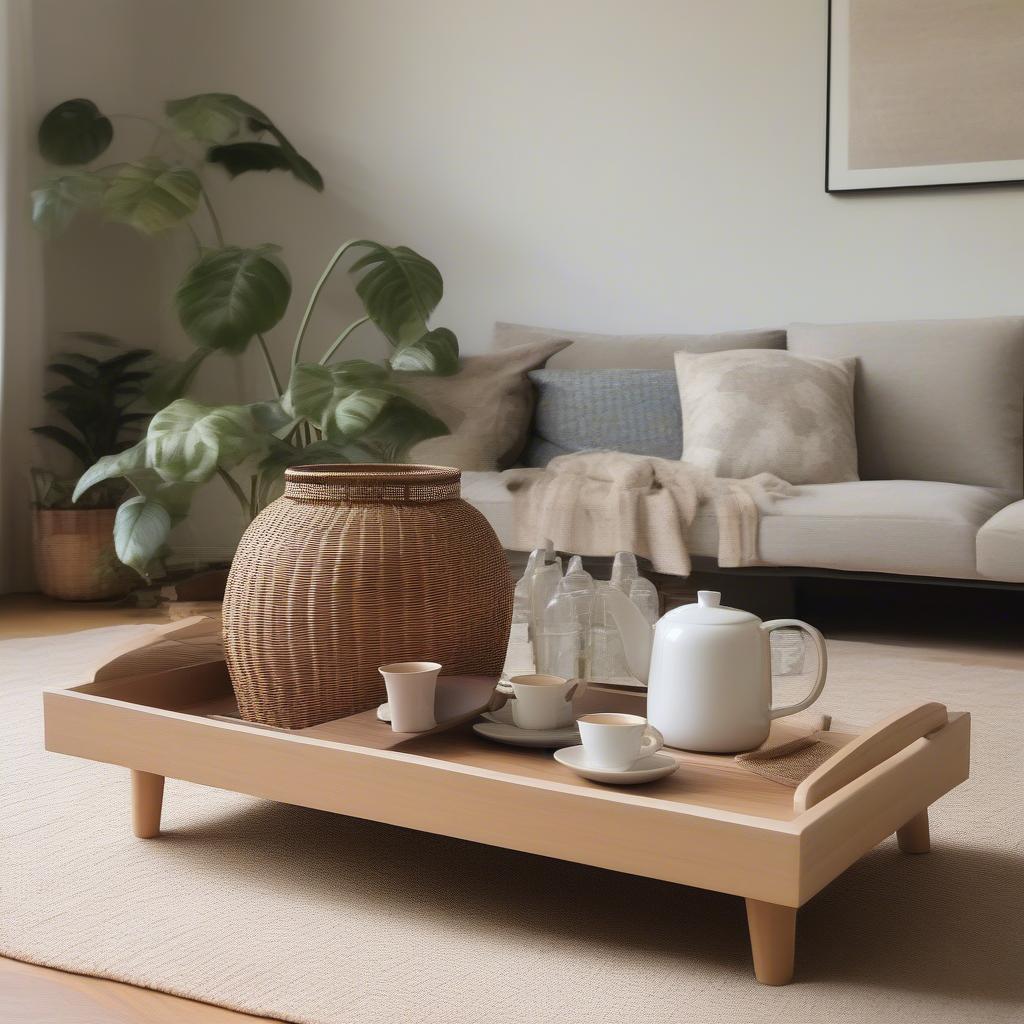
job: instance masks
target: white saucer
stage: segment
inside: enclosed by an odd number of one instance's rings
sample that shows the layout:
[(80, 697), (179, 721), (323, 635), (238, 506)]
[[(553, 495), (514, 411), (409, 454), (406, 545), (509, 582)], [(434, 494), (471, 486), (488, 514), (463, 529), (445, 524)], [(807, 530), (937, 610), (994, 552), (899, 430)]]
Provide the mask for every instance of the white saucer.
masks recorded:
[(638, 761), (629, 769), (624, 771), (614, 771), (591, 767), (586, 764), (583, 746), (579, 745), (556, 750), (553, 756), (558, 762), (584, 778), (597, 782), (615, 785), (632, 785), (651, 782), (672, 775), (680, 765), (670, 754), (659, 752)]
[(477, 734), (494, 741), (514, 746), (551, 749), (579, 742), (579, 732), (575, 724), (548, 730), (530, 730), (520, 728), (514, 724), (512, 709), (514, 698), (496, 711), (483, 713), (482, 718), (486, 720), (473, 725), (473, 729)]

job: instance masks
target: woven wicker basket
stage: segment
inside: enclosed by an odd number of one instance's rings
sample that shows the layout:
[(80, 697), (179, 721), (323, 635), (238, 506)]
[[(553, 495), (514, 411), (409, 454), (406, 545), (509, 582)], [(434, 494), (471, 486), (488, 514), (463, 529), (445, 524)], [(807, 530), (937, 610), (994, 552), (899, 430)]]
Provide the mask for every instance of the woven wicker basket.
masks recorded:
[(408, 465), (328, 465), (287, 469), (284, 496), (267, 507), (253, 522), (240, 542), (228, 579), (224, 604), (225, 653), (241, 714), (247, 720), (288, 728), (302, 728), (369, 709), (387, 698), (378, 666), (392, 661), (427, 660), (441, 662), (445, 674), (499, 674), (505, 658), (511, 616), (512, 580), (502, 545), (481, 513), (459, 498), (460, 471), (450, 468)]
[(33, 550), (37, 582), (43, 594), (65, 600), (80, 601), (109, 599), (127, 594), (136, 580), (135, 574), (118, 560), (114, 551), (113, 530), (116, 509), (48, 509), (36, 508), (33, 517)]

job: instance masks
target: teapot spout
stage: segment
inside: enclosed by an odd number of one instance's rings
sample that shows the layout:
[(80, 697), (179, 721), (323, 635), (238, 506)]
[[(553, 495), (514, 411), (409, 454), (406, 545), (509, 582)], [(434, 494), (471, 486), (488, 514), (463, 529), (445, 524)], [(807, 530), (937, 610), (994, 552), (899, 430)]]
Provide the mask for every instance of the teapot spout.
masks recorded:
[(621, 636), (627, 664), (632, 675), (642, 683), (647, 684), (653, 643), (653, 629), (639, 608), (623, 593), (615, 587), (608, 587), (603, 592), (603, 598)]

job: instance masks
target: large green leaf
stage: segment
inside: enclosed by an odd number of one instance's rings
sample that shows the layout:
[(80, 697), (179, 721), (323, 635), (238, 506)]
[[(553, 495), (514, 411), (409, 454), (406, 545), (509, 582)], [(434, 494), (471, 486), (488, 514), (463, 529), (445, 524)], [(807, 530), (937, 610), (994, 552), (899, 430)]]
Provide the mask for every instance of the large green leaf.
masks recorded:
[[(258, 133), (267, 132), (275, 138), (292, 174), (299, 180), (318, 191), (323, 191), (323, 179), (319, 172), (305, 157), (301, 156), (279, 128), (264, 114), (260, 113), (249, 119), (249, 128)], [(208, 153), (208, 158), (212, 158)]]
[(77, 483), (72, 498), (75, 503), (92, 487), (103, 481), (119, 477), (129, 477), (131, 473), (144, 470), (146, 466), (146, 449), (144, 440), (120, 453), (104, 456), (86, 470)]
[(119, 559), (145, 577), (149, 566), (166, 543), (172, 524), (171, 515), (165, 505), (155, 498), (140, 495), (129, 499), (119, 506), (115, 517), (114, 532), (115, 551)]
[(106, 188), (106, 180), (98, 174), (80, 171), (44, 179), (31, 194), (32, 220), (35, 227), (48, 237), (53, 237), (63, 232), (81, 209), (99, 207)]
[(247, 406), (204, 406), (187, 399), (179, 399), (153, 417), (146, 435), (146, 465), (155, 470), (165, 482), (203, 483), (219, 469), (228, 469), (266, 447), (267, 435), (259, 429), (251, 408)]
[(281, 142), (278, 146), (256, 141), (232, 143), (212, 147), (208, 150), (207, 159), (210, 163), (221, 164), (232, 178), (249, 171), (288, 170), (299, 180), (318, 191), (323, 191), (323, 179), (319, 172), (306, 158), (302, 157), (278, 130), (270, 129)]
[(280, 147), (258, 141), (246, 141), (216, 146), (209, 149), (207, 156), (208, 162), (221, 164), (232, 178), (248, 171), (290, 170), (290, 163)]
[[(294, 416), (312, 420), (330, 441), (356, 446), (352, 451), (358, 456), (367, 454), (385, 461), (394, 461), (400, 458), (415, 444), (430, 437), (441, 436), (449, 432), (446, 425), (414, 402), (404, 390), (388, 380), (358, 380), (350, 363), (347, 378), (345, 364), (330, 368), (300, 364), (295, 370), (289, 390), (282, 403)], [(365, 368), (374, 364), (360, 363)]]
[(109, 119), (102, 115), (95, 103), (87, 99), (79, 98), (63, 102), (48, 112), (40, 124), (38, 131), (38, 145), (41, 155), (51, 163), (64, 166), (86, 164), (104, 152), (112, 141), (113, 127)]
[[(233, 94), (219, 93), (206, 93), (168, 102), (165, 109), (174, 126), (187, 137), (216, 144), (207, 152), (208, 162), (222, 164), (232, 177), (248, 171), (288, 170), (299, 180), (318, 191), (323, 189), (322, 177), (313, 165), (297, 151), (283, 133), (263, 111)], [(223, 145), (239, 134), (243, 128), (258, 134), (267, 132), (277, 141), (277, 146), (258, 141), (243, 141)]]
[(227, 247), (206, 251), (189, 270), (177, 291), (176, 300), (180, 323), (192, 339), (201, 346), (241, 352), (257, 333), (267, 331), (277, 324), (286, 311), (291, 292), (291, 282), (287, 271), (277, 254), (277, 246), (263, 245), (255, 248)]
[(437, 328), (430, 331), (411, 344), (400, 347), (393, 355), (390, 362), (394, 370), (424, 372), (436, 375), (450, 375), (458, 372), (460, 364), (458, 342), (453, 332), (446, 328)]
[(388, 247), (372, 241), (360, 241), (355, 245), (368, 251), (350, 267), (350, 273), (357, 278), (356, 289), (370, 318), (397, 347), (412, 345), (428, 333), (427, 321), (443, 296), (443, 282), (438, 270), (431, 262), (407, 247)]
[(150, 157), (138, 162), (124, 165), (110, 182), (103, 199), (103, 209), (111, 220), (127, 224), (144, 233), (152, 235), (172, 227), (196, 211), (200, 200), (201, 186), (197, 175), (188, 167), (170, 165), (158, 158)]
[(450, 431), (444, 422), (435, 417), (408, 397), (396, 393), (383, 411), (355, 442), (354, 448), (373, 461), (396, 462), (404, 460), (414, 445), (430, 438), (447, 435)]
[(335, 404), (329, 421), (326, 425), (326, 431), (333, 439), (357, 439), (367, 432), (384, 412), (395, 397), (393, 393), (383, 389), (365, 388), (351, 392)]
[(168, 101), (165, 105), (165, 112), (177, 131), (185, 137), (208, 143), (222, 143), (238, 135), (246, 120), (256, 110), (236, 96), (222, 93), (203, 93), (177, 100)]
[(303, 418), (315, 423), (325, 432), (333, 428), (335, 409), (340, 402), (359, 389), (369, 386), (378, 386), (387, 381), (390, 375), (387, 369), (364, 360), (354, 360), (323, 367), (318, 364), (299, 364), (294, 368), (288, 390), (282, 400), (285, 410), (296, 419)]

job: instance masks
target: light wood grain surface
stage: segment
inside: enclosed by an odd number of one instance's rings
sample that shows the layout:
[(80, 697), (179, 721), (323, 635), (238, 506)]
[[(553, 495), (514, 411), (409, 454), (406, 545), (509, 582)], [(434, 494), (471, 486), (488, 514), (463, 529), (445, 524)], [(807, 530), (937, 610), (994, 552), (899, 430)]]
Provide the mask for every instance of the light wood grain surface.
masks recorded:
[(7, 1024), (246, 1024), (270, 1019), (235, 1012), (227, 1009), (113, 981), (63, 972), (0, 957), (0, 1019)]

